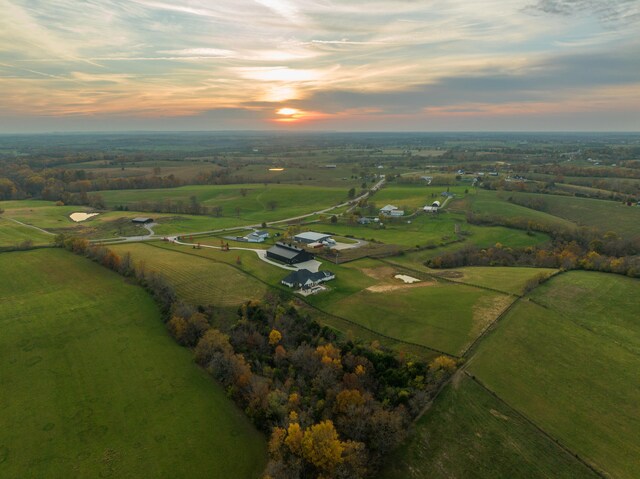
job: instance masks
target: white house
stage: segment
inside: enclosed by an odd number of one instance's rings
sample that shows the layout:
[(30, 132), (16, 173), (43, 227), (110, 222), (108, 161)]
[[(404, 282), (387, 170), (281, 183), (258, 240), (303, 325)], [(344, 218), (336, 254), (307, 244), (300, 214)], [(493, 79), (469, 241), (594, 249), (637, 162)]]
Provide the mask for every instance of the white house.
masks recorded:
[(266, 231), (262, 231), (254, 230), (253, 232), (243, 237), (243, 239), (247, 241), (247, 242), (256, 243), (260, 243), (265, 241), (270, 236), (268, 232)]
[(309, 288), (317, 285), (320, 283), (335, 279), (335, 275), (329, 271), (320, 271), (314, 273), (306, 269), (301, 269), (291, 273), (282, 280), (281, 283), (292, 288)]

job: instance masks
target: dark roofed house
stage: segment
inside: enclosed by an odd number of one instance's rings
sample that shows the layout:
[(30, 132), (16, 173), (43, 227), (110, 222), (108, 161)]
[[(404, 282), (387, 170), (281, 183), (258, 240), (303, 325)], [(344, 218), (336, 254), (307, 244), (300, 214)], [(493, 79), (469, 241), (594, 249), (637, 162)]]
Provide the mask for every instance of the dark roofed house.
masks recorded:
[(309, 288), (317, 285), (320, 283), (335, 279), (335, 275), (329, 271), (312, 272), (306, 269), (302, 269), (291, 273), (280, 282), (283, 284), (292, 288)]
[(302, 249), (279, 242), (267, 250), (266, 254), (267, 258), (288, 264), (290, 265), (300, 263), (314, 259), (314, 255)]
[(132, 219), (132, 222), (136, 224), (146, 224), (154, 222), (152, 218), (142, 217), (137, 217)]

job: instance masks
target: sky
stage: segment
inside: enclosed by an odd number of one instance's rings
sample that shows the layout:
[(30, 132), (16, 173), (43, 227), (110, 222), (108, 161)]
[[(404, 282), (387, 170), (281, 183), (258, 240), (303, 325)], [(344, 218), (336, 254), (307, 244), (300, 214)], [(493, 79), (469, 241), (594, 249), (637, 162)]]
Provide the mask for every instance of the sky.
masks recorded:
[(279, 130), (382, 131), (640, 131), (640, 0), (118, 0), (0, 0), (0, 133), (87, 131)]

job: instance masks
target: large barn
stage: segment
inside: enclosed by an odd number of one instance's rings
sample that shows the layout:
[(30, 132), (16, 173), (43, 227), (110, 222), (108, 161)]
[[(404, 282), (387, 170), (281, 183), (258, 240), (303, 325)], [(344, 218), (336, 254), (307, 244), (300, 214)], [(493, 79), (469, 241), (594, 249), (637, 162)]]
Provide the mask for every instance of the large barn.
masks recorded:
[(307, 232), (303, 232), (295, 235), (294, 240), (301, 243), (309, 244), (319, 242), (317, 243), (322, 243), (327, 241), (331, 239), (331, 234), (326, 234), (309, 231)]
[(267, 258), (285, 263), (290, 265), (312, 260), (314, 259), (314, 255), (302, 249), (279, 242), (267, 250), (266, 254)]

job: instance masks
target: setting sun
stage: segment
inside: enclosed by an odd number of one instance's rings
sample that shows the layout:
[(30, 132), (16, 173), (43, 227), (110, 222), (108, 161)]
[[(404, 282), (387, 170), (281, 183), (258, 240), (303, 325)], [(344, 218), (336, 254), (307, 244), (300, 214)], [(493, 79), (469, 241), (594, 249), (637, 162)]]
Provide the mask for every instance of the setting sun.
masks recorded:
[(280, 115), (282, 115), (291, 116), (300, 114), (300, 110), (292, 108), (280, 108), (276, 113)]

